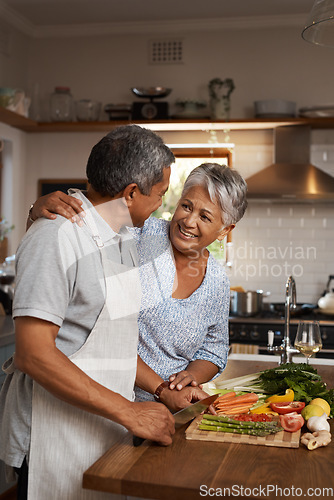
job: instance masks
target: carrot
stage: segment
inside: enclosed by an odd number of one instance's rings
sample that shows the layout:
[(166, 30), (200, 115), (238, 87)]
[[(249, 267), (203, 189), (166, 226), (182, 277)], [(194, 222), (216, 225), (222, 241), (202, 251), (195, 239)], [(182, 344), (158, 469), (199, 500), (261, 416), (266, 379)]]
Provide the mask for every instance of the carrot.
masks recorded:
[(250, 406), (249, 405), (245, 405), (245, 406), (240, 405), (236, 407), (224, 408), (217, 408), (215, 412), (227, 414), (228, 413), (236, 414), (240, 411), (246, 410), (247, 412), (250, 410)]
[(232, 409), (237, 410), (238, 408), (242, 408), (246, 407), (250, 408), (253, 406), (250, 404), (246, 404), (240, 403), (242, 404), (227, 406), (218, 406), (217, 409), (222, 410), (228, 410)]
[(218, 414), (233, 415), (244, 413), (248, 413), (249, 411), (249, 406), (244, 406), (246, 407), (241, 407), (224, 410), (221, 410), (217, 411)]
[(236, 395), (236, 393), (234, 392), (229, 392), (220, 396), (215, 400), (215, 404), (222, 401), (230, 400), (230, 399), (235, 397)]
[(243, 403), (252, 403), (252, 405), (256, 402), (258, 401), (258, 395), (254, 393), (250, 393), (245, 395), (236, 396), (225, 401), (224, 400), (217, 403), (217, 399), (214, 403), (214, 407), (216, 404), (225, 405), (231, 405)]

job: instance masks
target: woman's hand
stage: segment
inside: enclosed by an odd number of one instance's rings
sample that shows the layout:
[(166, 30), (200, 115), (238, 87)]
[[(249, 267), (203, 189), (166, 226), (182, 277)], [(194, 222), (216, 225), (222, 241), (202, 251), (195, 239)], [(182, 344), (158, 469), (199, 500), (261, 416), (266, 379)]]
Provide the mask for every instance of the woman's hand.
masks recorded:
[(208, 394), (203, 391), (198, 387), (187, 386), (182, 391), (180, 390), (177, 391), (171, 390), (167, 387), (162, 390), (160, 397), (160, 401), (164, 403), (168, 407), (170, 411), (175, 412), (187, 407), (196, 402), (208, 397)]
[(79, 200), (60, 191), (57, 191), (41, 197), (35, 202), (31, 211), (30, 216), (32, 220), (35, 220), (42, 217), (49, 219), (55, 219), (58, 214), (79, 224), (82, 225), (82, 221), (81, 219), (85, 214), (82, 209), (82, 202)]
[(169, 377), (169, 381), (170, 383), (169, 387), (172, 391), (175, 387), (177, 390), (181, 390), (186, 386), (190, 385), (193, 387), (198, 387), (202, 388), (203, 387), (199, 384), (194, 376), (190, 371), (186, 370), (182, 370), (182, 371), (175, 374), (173, 374)]

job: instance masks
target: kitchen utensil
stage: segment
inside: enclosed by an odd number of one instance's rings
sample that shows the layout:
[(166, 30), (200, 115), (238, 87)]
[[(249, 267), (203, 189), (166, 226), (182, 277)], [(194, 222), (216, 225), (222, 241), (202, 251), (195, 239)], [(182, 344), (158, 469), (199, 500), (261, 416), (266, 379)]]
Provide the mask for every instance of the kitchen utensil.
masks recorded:
[(229, 433), (223, 432), (207, 431), (199, 430), (198, 425), (202, 418), (202, 416), (200, 416), (194, 420), (186, 430), (186, 439), (189, 440), (208, 441), (230, 443), (240, 444), (241, 443), (246, 444), (278, 447), (293, 448), (298, 448), (300, 439), (301, 430), (291, 433), (283, 430), (277, 433), (266, 436), (255, 436)]
[(152, 87), (148, 88), (136, 87), (131, 89), (134, 94), (138, 97), (143, 98), (148, 98), (150, 102), (134, 102), (132, 108), (132, 119), (136, 120), (145, 119), (145, 120), (162, 119), (168, 119), (168, 102), (161, 102), (157, 103), (153, 102), (153, 99), (166, 97), (173, 89), (162, 87)]
[(109, 104), (105, 105), (104, 110), (108, 115), (109, 116), (109, 120), (129, 120), (131, 117), (131, 112), (132, 108), (131, 104)]
[(76, 116), (78, 121), (98, 121), (100, 113), (101, 107), (101, 102), (96, 101), (88, 99), (82, 99), (75, 102)]
[(330, 284), (333, 279), (334, 281), (334, 275), (330, 275), (327, 283), (325, 292), (324, 296), (321, 297), (318, 302), (318, 305), (321, 311), (322, 312), (326, 314), (334, 314), (334, 294), (332, 290), (330, 288)]
[(300, 321), (298, 325), (297, 332), (294, 343), (294, 347), (302, 353), (306, 358), (306, 363), (309, 364), (309, 358), (314, 354), (318, 352), (322, 347), (322, 342), (319, 323), (318, 321)]
[(334, 115), (334, 104), (329, 104), (327, 105), (313, 106), (300, 108), (299, 111), (299, 115), (303, 117), (311, 118), (320, 117), (333, 117)]
[[(175, 421), (175, 426), (180, 426), (188, 422), (199, 415), (209, 407), (217, 398), (220, 394), (215, 394), (197, 402), (173, 414)], [(140, 446), (145, 439), (133, 435), (133, 446)]]
[(292, 117), (296, 116), (296, 103), (291, 101), (287, 101), (278, 99), (272, 99), (270, 100), (263, 100), (255, 101), (254, 104), (255, 116), (264, 118), (279, 117)]
[[(310, 304), (307, 303), (303, 304), (297, 304), (295, 308), (291, 308), (290, 311), (290, 316), (293, 317), (299, 317), (311, 314), (317, 307), (317, 304)], [(268, 312), (270, 311), (271, 312), (281, 314), (283, 317), (285, 313), (285, 304), (281, 303), (271, 303), (268, 308)]]
[(4, 107), (14, 112), (23, 116), (28, 116), (28, 112), (31, 101), (31, 99), (25, 96), (25, 92), (23, 90), (10, 88), (0, 88), (0, 106)]
[(231, 289), (230, 294), (230, 316), (252, 316), (257, 314), (262, 311), (263, 301), (263, 297), (271, 294), (268, 292), (264, 293), (263, 290), (251, 291), (237, 291)]
[(143, 98), (149, 98), (151, 101), (155, 98), (162, 98), (167, 96), (171, 93), (172, 89), (170, 88), (162, 87), (158, 86), (156, 87), (148, 87), (150, 88), (137, 87), (131, 88), (132, 92), (138, 97)]
[(56, 86), (54, 90), (50, 97), (50, 115), (51, 121), (60, 122), (68, 122), (73, 120), (74, 110), (74, 103), (72, 95), (69, 87)]

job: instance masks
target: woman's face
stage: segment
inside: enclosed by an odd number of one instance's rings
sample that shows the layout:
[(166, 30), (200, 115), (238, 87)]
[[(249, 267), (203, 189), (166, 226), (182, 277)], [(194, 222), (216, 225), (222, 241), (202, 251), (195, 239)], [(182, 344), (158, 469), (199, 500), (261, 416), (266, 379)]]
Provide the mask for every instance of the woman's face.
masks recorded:
[(201, 252), (204, 249), (216, 239), (222, 240), (229, 231), (234, 228), (234, 224), (223, 229), (224, 223), (221, 216), (220, 208), (216, 204), (212, 202), (206, 189), (199, 185), (191, 188), (181, 197), (170, 225), (170, 240), (175, 249), (185, 254), (189, 252), (193, 256), (195, 251)]

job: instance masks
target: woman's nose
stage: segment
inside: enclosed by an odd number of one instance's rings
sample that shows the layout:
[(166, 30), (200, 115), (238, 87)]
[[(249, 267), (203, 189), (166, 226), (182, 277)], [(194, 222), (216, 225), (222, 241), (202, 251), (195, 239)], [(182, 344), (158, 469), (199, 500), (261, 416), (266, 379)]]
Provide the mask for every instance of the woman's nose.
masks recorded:
[(196, 224), (196, 215), (193, 213), (189, 213), (185, 218), (184, 220), (185, 224), (189, 227), (194, 227)]

